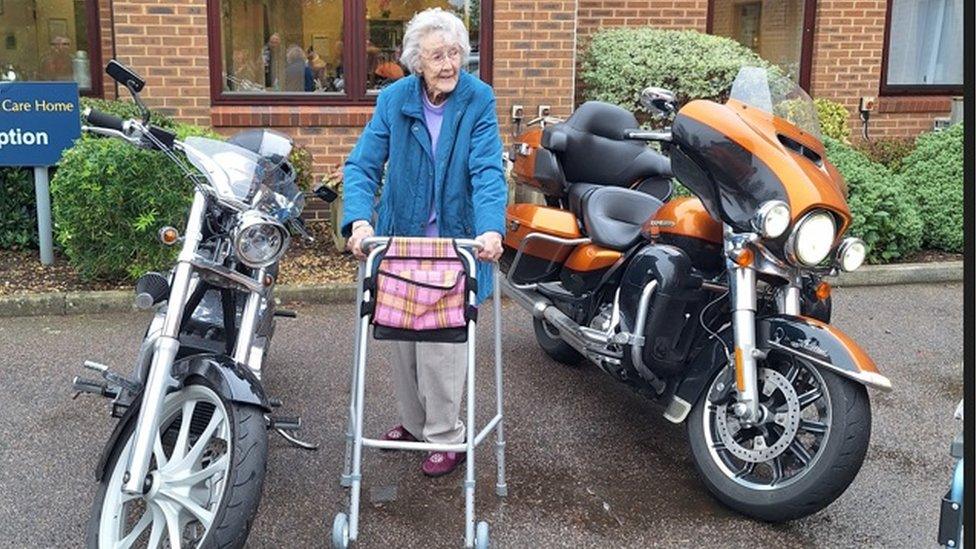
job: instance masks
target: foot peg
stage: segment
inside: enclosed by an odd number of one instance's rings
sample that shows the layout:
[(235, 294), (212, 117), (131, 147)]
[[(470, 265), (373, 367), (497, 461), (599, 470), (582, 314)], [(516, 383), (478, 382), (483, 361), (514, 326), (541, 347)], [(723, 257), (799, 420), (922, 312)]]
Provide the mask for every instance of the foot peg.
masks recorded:
[(106, 365), (91, 361), (84, 361), (84, 368), (100, 373), (104, 381), (92, 380), (77, 376), (73, 378), (72, 387), (75, 392), (72, 398), (76, 398), (83, 393), (93, 394), (112, 399), (117, 401), (123, 390), (135, 395), (143, 388), (141, 383), (111, 371)]
[(83, 393), (95, 394), (101, 396), (114, 399), (118, 396), (118, 387), (109, 387), (107, 383), (83, 378), (75, 376), (72, 382), (72, 387), (75, 392), (72, 399), (75, 399)]
[(301, 429), (301, 417), (277, 416), (266, 415), (266, 420), (269, 429), (272, 429), (293, 445), (300, 448), (313, 451), (319, 448), (319, 444), (303, 441), (289, 433)]

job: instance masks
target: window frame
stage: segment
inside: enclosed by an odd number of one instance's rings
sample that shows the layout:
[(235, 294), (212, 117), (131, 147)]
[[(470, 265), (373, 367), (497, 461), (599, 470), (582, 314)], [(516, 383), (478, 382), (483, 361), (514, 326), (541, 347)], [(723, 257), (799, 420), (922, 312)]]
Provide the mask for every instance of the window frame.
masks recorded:
[(98, 0), (86, 0), (85, 4), (88, 29), (89, 48), (88, 48), (91, 84), (90, 91), (79, 91), (82, 97), (104, 98), (101, 28), (98, 5)]
[(886, 96), (925, 95), (948, 96), (962, 95), (965, 87), (964, 83), (956, 85), (940, 84), (888, 84), (889, 49), (891, 20), (894, 0), (887, 0), (886, 7), (884, 38), (882, 52), (882, 64), (879, 91), (879, 95)]
[[(817, 6), (817, 0), (804, 0), (804, 6), (801, 51), (800, 56), (799, 85), (807, 92), (811, 92), (811, 83), (812, 67)], [(706, 34), (713, 34), (713, 19), (716, 0), (708, 0), (706, 22)]]
[[(329, 106), (346, 107), (375, 105), (378, 92), (367, 92), (366, 72), (366, 0), (343, 0), (343, 62), (346, 91), (342, 96), (308, 92), (264, 94), (226, 93), (223, 89), (223, 70), (220, 0), (207, 0), (208, 49), (212, 106), (244, 106), (271, 107), (280, 105), (299, 106)], [(481, 79), (491, 86), (493, 71), (493, 10), (494, 0), (481, 0), (479, 44)], [(360, 13), (362, 17), (347, 17), (353, 13)]]

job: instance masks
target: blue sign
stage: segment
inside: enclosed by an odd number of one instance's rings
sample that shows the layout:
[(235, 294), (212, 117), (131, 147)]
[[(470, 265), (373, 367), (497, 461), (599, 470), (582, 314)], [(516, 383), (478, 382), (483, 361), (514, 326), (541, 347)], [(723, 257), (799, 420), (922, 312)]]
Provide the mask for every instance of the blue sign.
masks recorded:
[(71, 147), (80, 134), (79, 92), (77, 82), (11, 82), (0, 84), (0, 166), (51, 166), (57, 162), (63, 150)]

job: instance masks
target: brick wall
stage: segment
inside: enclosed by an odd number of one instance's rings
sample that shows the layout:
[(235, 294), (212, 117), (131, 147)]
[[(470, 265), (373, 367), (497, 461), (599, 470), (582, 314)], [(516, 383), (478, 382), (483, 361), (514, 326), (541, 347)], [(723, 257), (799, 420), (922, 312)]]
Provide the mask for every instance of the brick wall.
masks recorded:
[(120, 62), (130, 65), (146, 79), (146, 89), (141, 95), (152, 108), (190, 123), (205, 125), (210, 124), (210, 102), (206, 4), (205, 0), (166, 0), (162, 2), (151, 0), (113, 0), (116, 54)]
[[(860, 96), (879, 96), (886, 9), (886, 0), (819, 0), (815, 32), (812, 74), (812, 95), (840, 102), (851, 112), (852, 134), (859, 134), (861, 125), (856, 112)], [(950, 101), (948, 97), (880, 97), (870, 121), (870, 134), (872, 138), (900, 136), (913, 136), (932, 129), (933, 118), (949, 115)]]

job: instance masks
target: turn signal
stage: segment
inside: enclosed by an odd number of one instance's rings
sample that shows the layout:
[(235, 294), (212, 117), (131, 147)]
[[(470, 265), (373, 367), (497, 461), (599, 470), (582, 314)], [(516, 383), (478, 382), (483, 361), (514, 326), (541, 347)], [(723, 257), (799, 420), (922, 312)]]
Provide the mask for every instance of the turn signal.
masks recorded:
[(745, 268), (752, 266), (755, 258), (752, 250), (747, 248), (743, 248), (735, 253), (734, 258), (735, 263), (740, 267)]
[(815, 295), (818, 301), (824, 301), (830, 297), (831, 293), (831, 287), (827, 282), (822, 282), (815, 288)]
[(173, 227), (169, 226), (165, 226), (159, 230), (158, 237), (161, 242), (166, 245), (172, 245), (179, 241), (179, 232)]

